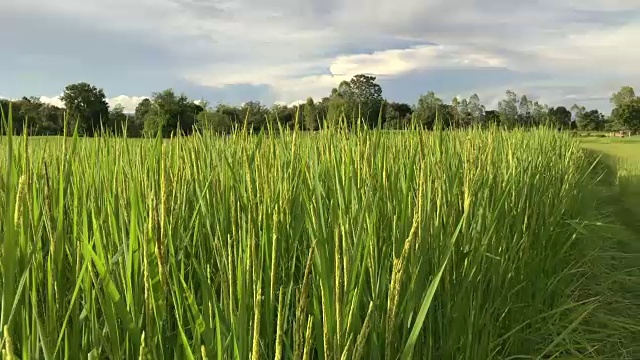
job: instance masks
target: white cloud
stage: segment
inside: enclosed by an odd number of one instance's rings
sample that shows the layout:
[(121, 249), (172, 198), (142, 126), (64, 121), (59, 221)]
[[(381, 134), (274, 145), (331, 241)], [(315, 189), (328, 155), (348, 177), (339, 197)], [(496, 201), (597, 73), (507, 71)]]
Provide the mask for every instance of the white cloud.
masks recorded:
[(429, 69), (469, 67), (473, 68), (482, 67), (504, 67), (506, 63), (505, 59), (493, 54), (476, 52), (462, 47), (441, 45), (433, 46), (418, 46), (407, 49), (396, 49), (380, 51), (369, 54), (362, 54), (342, 56), (335, 59), (330, 66), (331, 73), (335, 75), (343, 75), (349, 77), (362, 73), (368, 73), (380, 76), (394, 76), (406, 74), (412, 71)]
[[(200, 85), (221, 88), (235, 83), (272, 86), (275, 99), (286, 103), (311, 96), (317, 99), (328, 94), (332, 87), (358, 73), (371, 73), (390, 80), (414, 72), (464, 69), (503, 68), (515, 72), (544, 74), (555, 79), (550, 83), (512, 83), (524, 90), (540, 91), (540, 98), (588, 98), (587, 93), (606, 94), (625, 84), (640, 84), (640, 48), (634, 45), (640, 37), (640, 0), (540, 0), (532, 2), (499, 0), (487, 0), (480, 3), (474, 0), (223, 0), (211, 2), (191, 0), (24, 0), (0, 4), (0, 12), (8, 15), (41, 13), (64, 20), (75, 19), (83, 25), (115, 32), (119, 36), (138, 36), (182, 56), (198, 54), (200, 58), (177, 70), (184, 79)], [(117, 100), (130, 110), (143, 98), (123, 96)], [(461, 83), (452, 95), (473, 90)], [(405, 44), (407, 40), (437, 44), (412, 46)], [(381, 38), (392, 39), (383, 45)], [(509, 84), (505, 84), (500, 91), (501, 95)], [(585, 91), (576, 91), (576, 85)]]
[(48, 104), (63, 108), (65, 107), (63, 102), (60, 99), (61, 95), (56, 95), (58, 96), (50, 97), (44, 96), (40, 96), (40, 101), (46, 104)]
[(116, 105), (122, 105), (125, 113), (131, 113), (135, 112), (135, 109), (138, 104), (149, 97), (143, 96), (131, 96), (121, 95), (116, 97), (107, 99), (107, 101), (112, 109)]
[[(133, 113), (137, 105), (143, 100), (149, 97), (141, 96), (132, 96), (120, 95), (106, 100), (109, 105), (111, 109), (112, 108), (119, 104), (123, 106), (126, 113)], [(61, 108), (65, 107), (63, 102), (60, 99), (61, 95), (51, 97), (45, 96), (40, 96), (40, 100), (44, 103), (56, 106)]]
[(634, 45), (640, 37), (640, 23), (636, 23), (617, 28), (605, 30), (597, 30), (570, 34), (564, 39), (548, 46), (540, 46), (536, 49), (543, 61), (553, 67), (558, 67), (565, 71), (604, 71), (618, 75), (623, 74), (634, 76), (640, 76), (640, 47)]
[[(219, 69), (213, 68), (202, 74), (193, 73), (188, 76), (189, 80), (208, 86), (220, 87), (235, 84), (272, 85), (278, 97), (278, 101), (285, 103), (290, 102), (303, 96), (310, 96), (317, 100), (327, 95), (331, 88), (336, 86), (341, 82), (361, 73), (373, 74), (381, 78), (386, 77), (393, 77), (419, 70), (491, 67), (506, 67), (506, 59), (492, 54), (456, 46), (432, 45), (410, 47), (406, 49), (393, 49), (362, 54), (346, 55), (316, 61), (312, 63), (274, 66), (272, 67), (233, 71), (226, 67)], [(303, 75), (307, 70), (319, 67), (329, 69), (329, 74), (311, 75)]]

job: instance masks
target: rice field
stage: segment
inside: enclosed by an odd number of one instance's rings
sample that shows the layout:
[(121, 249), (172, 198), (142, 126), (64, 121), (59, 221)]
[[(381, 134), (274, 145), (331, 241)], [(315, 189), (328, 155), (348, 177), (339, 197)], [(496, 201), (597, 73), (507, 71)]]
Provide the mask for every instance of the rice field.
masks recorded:
[(529, 359), (612, 356), (621, 330), (596, 316), (604, 300), (590, 282), (597, 240), (584, 228), (596, 218), (593, 160), (570, 135), (542, 129), (533, 131), (472, 130), (440, 132), (395, 132), (365, 131), (349, 134), (330, 130), (312, 134), (287, 131), (276, 136), (236, 134), (226, 137), (203, 135), (165, 140), (132, 140), (112, 138), (1, 138), (0, 143), (1, 321), (3, 358), (42, 359)]

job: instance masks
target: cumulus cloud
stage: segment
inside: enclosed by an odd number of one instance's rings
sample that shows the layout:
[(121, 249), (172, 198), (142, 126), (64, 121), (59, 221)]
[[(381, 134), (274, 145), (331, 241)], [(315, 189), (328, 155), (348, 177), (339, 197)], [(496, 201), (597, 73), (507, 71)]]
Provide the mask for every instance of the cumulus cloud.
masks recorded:
[[(122, 95), (107, 99), (107, 103), (109, 104), (110, 108), (114, 108), (117, 105), (121, 105), (124, 109), (124, 113), (133, 113), (137, 105), (143, 100), (149, 97), (141, 96), (131, 96)], [(61, 95), (51, 97), (45, 96), (40, 96), (40, 100), (41, 102), (63, 108), (65, 107), (63, 102), (60, 99)]]
[[(532, 95), (552, 101), (577, 100), (601, 104), (605, 95), (626, 84), (640, 84), (640, 48), (632, 46), (640, 36), (640, 0), (540, 0), (532, 2), (500, 0), (397, 0), (216, 0), (23, 0), (0, 4), (0, 14), (34, 20), (44, 16), (123, 38), (133, 37), (171, 53), (180, 63), (171, 67), (172, 75), (199, 86), (223, 89), (240, 84), (271, 87), (270, 100), (288, 103), (311, 96), (317, 98), (327, 95), (333, 86), (357, 73), (371, 73), (386, 81), (453, 71), (503, 69), (520, 77), (520, 81), (507, 80), (502, 83), (500, 93), (509, 88), (540, 92)], [(486, 99), (497, 96), (496, 86), (479, 87), (460, 82), (445, 96), (476, 92)], [(143, 98), (123, 96), (112, 99), (130, 109)], [(159, 64), (161, 59), (155, 56), (143, 59), (150, 64)], [(425, 92), (438, 83), (424, 85), (414, 93)], [(128, 71), (135, 75), (145, 73), (145, 67)], [(531, 74), (539, 75), (540, 81), (530, 82)], [(407, 86), (417, 87), (415, 83), (407, 82)]]
[(114, 106), (119, 105), (123, 107), (125, 113), (131, 113), (135, 112), (135, 109), (139, 103), (148, 98), (149, 97), (143, 96), (131, 96), (121, 95), (116, 97), (107, 99), (107, 101), (112, 109)]
[(40, 96), (40, 101), (46, 104), (48, 104), (62, 108), (65, 108), (64, 104), (60, 99), (61, 95), (59, 95), (52, 97), (44, 96)]

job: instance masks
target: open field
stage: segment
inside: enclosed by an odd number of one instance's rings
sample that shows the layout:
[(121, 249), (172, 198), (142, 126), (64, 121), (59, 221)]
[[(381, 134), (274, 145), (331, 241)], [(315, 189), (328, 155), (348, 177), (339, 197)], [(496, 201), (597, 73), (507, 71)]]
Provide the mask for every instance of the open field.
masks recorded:
[(597, 152), (603, 156), (603, 161), (610, 166), (612, 174), (615, 174), (615, 182), (622, 201), (635, 215), (640, 220), (640, 136), (635, 136), (630, 138), (616, 139), (596, 139), (590, 138), (581, 140), (584, 147)]
[(601, 157), (601, 167), (603, 178), (600, 182), (601, 195), (597, 208), (603, 222), (607, 224), (604, 228), (596, 229), (596, 233), (605, 240), (597, 258), (602, 267), (598, 272), (602, 279), (599, 283), (603, 285), (602, 292), (608, 294), (612, 301), (602, 308), (613, 320), (635, 325), (628, 328), (625, 345), (627, 358), (640, 358), (640, 331), (637, 326), (640, 322), (640, 136), (621, 139), (585, 139), (581, 140), (584, 147)]
[(282, 134), (276, 137), (236, 135), (225, 138), (199, 136), (162, 141), (145, 140), (48, 138), (0, 140), (0, 237), (3, 349), (23, 359), (129, 358), (290, 359), (450, 359), (633, 358), (632, 337), (637, 333), (628, 299), (620, 293), (634, 288), (624, 272), (630, 264), (619, 264), (620, 256), (601, 253), (612, 242), (599, 236), (604, 218), (590, 155), (570, 135), (547, 130), (505, 132), (468, 130), (444, 132)]

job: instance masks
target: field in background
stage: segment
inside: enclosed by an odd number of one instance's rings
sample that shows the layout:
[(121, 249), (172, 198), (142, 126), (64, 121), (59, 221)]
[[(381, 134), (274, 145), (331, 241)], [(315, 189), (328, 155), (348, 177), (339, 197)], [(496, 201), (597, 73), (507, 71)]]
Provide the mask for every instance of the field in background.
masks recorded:
[(460, 359), (586, 357), (622, 358), (632, 355), (626, 342), (635, 330), (618, 298), (606, 296), (618, 275), (597, 276), (596, 272), (609, 269), (614, 258), (596, 254), (602, 241), (590, 230), (600, 218), (594, 176), (587, 174), (593, 160), (569, 134), (550, 131), (509, 132), (472, 130), (449, 132), (365, 132), (361, 134), (326, 133), (314, 134), (287, 133), (274, 137), (193, 137), (165, 141), (110, 139), (0, 139), (1, 271), (3, 348), (24, 359), (88, 358), (385, 359)]
[(600, 157), (602, 179), (600, 183), (601, 194), (597, 208), (605, 227), (594, 227), (595, 234), (605, 240), (597, 258), (601, 268), (598, 272), (602, 278), (599, 282), (601, 292), (613, 295), (603, 310), (615, 322), (628, 324), (625, 346), (626, 358), (635, 359), (640, 357), (640, 285), (640, 136), (635, 136), (630, 138), (589, 138), (580, 140), (584, 148), (588, 149), (593, 155)]
[[(640, 219), (640, 136), (634, 136), (634, 137), (618, 139), (610, 138), (589, 138), (580, 140), (585, 148), (595, 151), (603, 156), (603, 160), (610, 168), (612, 174), (615, 174), (615, 180), (622, 202), (635, 214), (636, 218)], [(638, 230), (640, 236), (640, 223), (638, 223)]]

